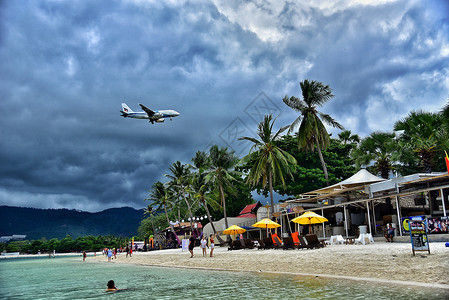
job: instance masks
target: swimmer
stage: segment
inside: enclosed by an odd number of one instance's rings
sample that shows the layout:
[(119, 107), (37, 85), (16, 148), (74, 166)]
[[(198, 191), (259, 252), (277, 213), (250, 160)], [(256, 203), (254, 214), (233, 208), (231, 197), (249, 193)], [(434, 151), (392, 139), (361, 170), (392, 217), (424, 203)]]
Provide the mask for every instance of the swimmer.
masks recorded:
[(108, 280), (107, 287), (106, 291), (117, 291), (117, 287), (116, 289), (115, 284), (113, 280), (110, 280), (109, 282)]

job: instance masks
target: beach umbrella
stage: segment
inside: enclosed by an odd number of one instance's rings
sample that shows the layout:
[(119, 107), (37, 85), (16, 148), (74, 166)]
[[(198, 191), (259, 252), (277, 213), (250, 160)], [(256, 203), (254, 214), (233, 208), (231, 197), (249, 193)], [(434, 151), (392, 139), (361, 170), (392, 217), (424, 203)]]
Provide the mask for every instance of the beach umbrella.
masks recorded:
[(223, 231), (223, 234), (232, 235), (233, 235), (241, 234), (247, 231), (245, 229), (240, 227), (236, 225), (233, 225)]
[(236, 225), (233, 225), (227, 229), (223, 230), (223, 234), (232, 234), (234, 235), (243, 233), (247, 230), (241, 227)]
[(309, 234), (311, 231), (311, 224), (318, 224), (323, 223), (329, 221), (324, 217), (322, 216), (310, 211), (306, 211), (304, 214), (291, 220), (292, 221), (299, 224), (304, 225), (309, 225)]
[(259, 221), (252, 225), (253, 227), (264, 228), (267, 230), (267, 235), (268, 233), (268, 228), (274, 228), (281, 227), (281, 225), (271, 220), (271, 219), (266, 218)]

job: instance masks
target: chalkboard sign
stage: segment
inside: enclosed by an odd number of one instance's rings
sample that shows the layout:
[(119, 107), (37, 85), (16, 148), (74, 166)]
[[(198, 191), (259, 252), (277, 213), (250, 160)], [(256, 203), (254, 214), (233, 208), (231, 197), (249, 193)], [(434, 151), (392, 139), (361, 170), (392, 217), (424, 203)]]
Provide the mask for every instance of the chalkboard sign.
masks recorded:
[(409, 226), (409, 230), (411, 238), (413, 256), (414, 255), (416, 251), (427, 251), (430, 255), (430, 250), (428, 241), (427, 232), (427, 225), (425, 220), (421, 220), (417, 219), (413, 220), (413, 217), (412, 220), (408, 220)]

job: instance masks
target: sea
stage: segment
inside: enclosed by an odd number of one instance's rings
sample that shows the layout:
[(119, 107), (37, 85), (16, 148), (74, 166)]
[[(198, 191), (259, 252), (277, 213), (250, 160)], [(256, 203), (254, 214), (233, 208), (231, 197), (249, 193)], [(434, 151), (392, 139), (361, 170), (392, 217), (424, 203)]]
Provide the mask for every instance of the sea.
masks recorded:
[[(170, 268), (102, 262), (87, 260), (83, 263), (82, 256), (69, 256), (29, 258), (12, 258), (0, 260), (0, 299), (218, 299), (359, 299), (449, 299), (449, 290), (443, 289), (390, 284), (309, 276), (245, 272), (215, 271), (178, 268)], [(108, 280), (114, 279), (118, 292), (105, 292)]]

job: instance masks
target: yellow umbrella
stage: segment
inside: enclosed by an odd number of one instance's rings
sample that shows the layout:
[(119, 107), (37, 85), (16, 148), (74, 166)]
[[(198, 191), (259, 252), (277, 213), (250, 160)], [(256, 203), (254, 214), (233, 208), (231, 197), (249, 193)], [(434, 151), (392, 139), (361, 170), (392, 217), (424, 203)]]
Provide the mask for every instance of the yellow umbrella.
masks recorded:
[(318, 224), (323, 223), (329, 221), (324, 217), (322, 216), (310, 211), (306, 211), (304, 214), (291, 220), (292, 221), (299, 224), (304, 225), (309, 225), (309, 234), (311, 231), (311, 224)]
[(261, 228), (266, 228), (267, 232), (267, 236), (268, 234), (268, 228), (274, 228), (281, 227), (281, 225), (271, 220), (272, 219), (265, 218), (256, 223), (251, 226)]
[(240, 234), (246, 232), (246, 230), (245, 229), (240, 227), (236, 225), (233, 225), (223, 231), (223, 234), (227, 234), (232, 235)]

